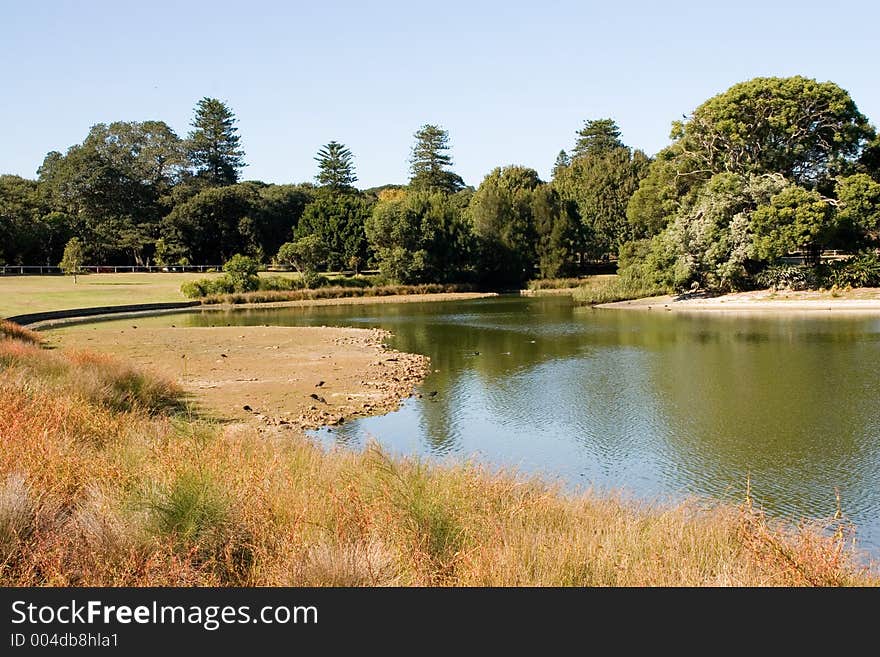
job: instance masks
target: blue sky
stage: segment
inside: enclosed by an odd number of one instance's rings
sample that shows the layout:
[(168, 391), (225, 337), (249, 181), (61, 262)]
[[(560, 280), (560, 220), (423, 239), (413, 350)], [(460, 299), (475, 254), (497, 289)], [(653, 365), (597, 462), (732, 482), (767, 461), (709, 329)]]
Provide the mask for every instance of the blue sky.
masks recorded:
[(534, 167), (546, 179), (560, 148), (568, 148), (586, 118), (614, 117), (627, 144), (654, 153), (668, 143), (669, 123), (734, 83), (757, 76), (800, 74), (841, 84), (875, 125), (880, 121), (880, 77), (878, 73), (880, 2), (783, 2), (742, 0), (711, 8), (703, 2), (572, 1), (436, 2), (225, 2), (112, 1), (0, 0), (0, 56), (3, 66), (0, 108), (0, 172), (33, 177), (45, 153), (82, 141), (92, 124), (117, 120), (165, 119), (182, 137), (188, 130), (194, 104), (203, 96), (219, 97), (237, 114), (248, 166), (243, 177), (271, 182), (300, 182), (314, 179), (314, 152), (331, 138), (346, 143), (355, 154), (360, 187), (405, 181), (412, 134), (422, 123), (438, 123), (450, 131), (456, 171), (474, 186), (495, 166), (515, 163)]

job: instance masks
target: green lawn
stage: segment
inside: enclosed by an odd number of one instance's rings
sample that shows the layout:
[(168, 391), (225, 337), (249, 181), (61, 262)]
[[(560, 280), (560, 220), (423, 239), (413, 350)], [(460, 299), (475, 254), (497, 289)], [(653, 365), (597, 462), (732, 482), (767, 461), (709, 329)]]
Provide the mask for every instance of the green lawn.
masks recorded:
[[(53, 310), (115, 305), (186, 301), (180, 290), (181, 284), (191, 280), (216, 277), (220, 274), (186, 273), (135, 273), (113, 274), (78, 275), (76, 285), (70, 276), (0, 276), (0, 317)], [(299, 276), (274, 272), (270, 275)]]

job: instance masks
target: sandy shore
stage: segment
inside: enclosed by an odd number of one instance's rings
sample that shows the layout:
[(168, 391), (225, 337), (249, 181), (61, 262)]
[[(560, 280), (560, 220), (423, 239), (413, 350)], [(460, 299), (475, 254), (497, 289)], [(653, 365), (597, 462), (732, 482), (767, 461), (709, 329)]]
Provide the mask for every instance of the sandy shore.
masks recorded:
[(646, 310), (680, 312), (754, 312), (807, 311), (869, 313), (880, 313), (880, 288), (862, 288), (843, 293), (836, 297), (829, 292), (808, 291), (796, 292), (775, 291), (766, 290), (711, 296), (675, 297), (670, 295), (597, 305), (596, 308), (635, 310)]
[(60, 334), (48, 334), (49, 343), (71, 349), (88, 349), (112, 354), (173, 379), (192, 395), (198, 406), (209, 415), (230, 420), (247, 421), (299, 430), (340, 423), (352, 417), (384, 413), (397, 408), (401, 399), (410, 395), (426, 373), (428, 359), (424, 356), (401, 353), (384, 347), (388, 332), (377, 329), (314, 327), (237, 327), (137, 328), (136, 322), (124, 330), (104, 328), (98, 325)]

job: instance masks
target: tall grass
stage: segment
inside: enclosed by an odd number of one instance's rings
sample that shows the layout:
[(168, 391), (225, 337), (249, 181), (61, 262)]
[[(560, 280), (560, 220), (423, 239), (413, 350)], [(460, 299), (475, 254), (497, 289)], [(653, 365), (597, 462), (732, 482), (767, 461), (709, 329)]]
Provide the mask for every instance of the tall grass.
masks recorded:
[(583, 285), (586, 279), (582, 277), (571, 277), (567, 278), (535, 279), (528, 281), (527, 290), (537, 291), (551, 289), (569, 289), (576, 288)]
[(0, 319), (0, 339), (6, 338), (10, 338), (33, 344), (41, 344), (42, 339), (38, 333), (21, 326), (15, 323), (4, 319)]
[(593, 305), (670, 294), (669, 288), (655, 284), (647, 283), (623, 276), (615, 276), (611, 277), (598, 277), (589, 279), (581, 286), (574, 290), (572, 296), (575, 301), (582, 305)]
[[(0, 375), (0, 585), (355, 585), (823, 585), (878, 584), (877, 574), (858, 565), (840, 520), (829, 534), (810, 526), (776, 526), (748, 504), (738, 508), (694, 502), (665, 507), (644, 506), (610, 495), (567, 496), (540, 481), (467, 464), (441, 466), (389, 457), (379, 449), (325, 451), (303, 436), (288, 433), (276, 440), (251, 428), (222, 426), (189, 417), (173, 404), (155, 404), (152, 390), (175, 391), (163, 382), (135, 387), (129, 404), (114, 403), (112, 379), (130, 368), (107, 361), (90, 370), (94, 357), (58, 354), (12, 340), (18, 352), (6, 350)], [(86, 374), (103, 377), (102, 394), (81, 394)]]
[(126, 411), (141, 409), (152, 414), (183, 407), (182, 390), (172, 382), (147, 374), (110, 357), (83, 351), (63, 354), (47, 351), (34, 344), (17, 340), (1, 340), (0, 345), (0, 365), (7, 379), (17, 379), (26, 388), (35, 381), (52, 388), (61, 396), (87, 401), (117, 411)]

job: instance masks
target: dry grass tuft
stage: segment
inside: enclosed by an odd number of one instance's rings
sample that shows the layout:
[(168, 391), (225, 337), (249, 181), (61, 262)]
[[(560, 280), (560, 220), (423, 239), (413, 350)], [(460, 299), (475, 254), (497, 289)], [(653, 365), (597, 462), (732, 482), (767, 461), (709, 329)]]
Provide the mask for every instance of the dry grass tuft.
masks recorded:
[(4, 319), (0, 319), (0, 339), (8, 338), (34, 344), (42, 344), (42, 337), (36, 332)]

